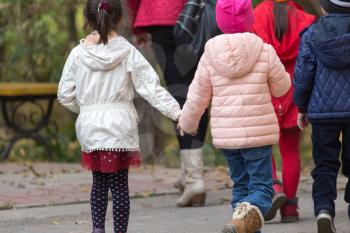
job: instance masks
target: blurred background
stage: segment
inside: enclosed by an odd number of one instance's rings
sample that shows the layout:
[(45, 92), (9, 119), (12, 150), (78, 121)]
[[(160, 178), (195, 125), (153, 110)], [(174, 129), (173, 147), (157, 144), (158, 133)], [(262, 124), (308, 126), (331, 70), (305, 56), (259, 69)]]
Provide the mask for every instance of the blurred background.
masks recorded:
[[(29, 82), (58, 83), (65, 60), (69, 52), (85, 34), (83, 27), (84, 21), (83, 14), (84, 0), (57, 0), (53, 1), (41, 0), (0, 0), (0, 85), (9, 84), (16, 82)], [(46, 152), (42, 145), (26, 139), (17, 142), (10, 154), (8, 161), (17, 162), (40, 162), (44, 161), (78, 163), (80, 159), (80, 147), (76, 139), (74, 129), (75, 116), (55, 102), (49, 124), (39, 132), (44, 136), (53, 152), (53, 157), (49, 160)], [(142, 154), (145, 163), (164, 165), (168, 167), (179, 167), (178, 148), (172, 123), (165, 119), (140, 99), (135, 100), (141, 118), (140, 131)], [(205, 149), (205, 162), (207, 166), (223, 166), (225, 162), (219, 151), (212, 147), (210, 134), (208, 134)], [(303, 166), (304, 172), (308, 172), (312, 163), (309, 130), (304, 133), (302, 146)], [(0, 152), (5, 151), (6, 140), (13, 132), (5, 125), (2, 114), (0, 120)], [(308, 0), (297, 1), (305, 7), (306, 11), (319, 14), (318, 1)], [(127, 10), (125, 10), (124, 19), (120, 29), (121, 34), (131, 40)], [(153, 52), (146, 48), (142, 51), (150, 61), (154, 61)], [(34, 106), (24, 107), (25, 112)], [(276, 146), (275, 153), (279, 153)], [(254, 5), (260, 1), (255, 0)], [(155, 68), (159, 70), (155, 64)]]

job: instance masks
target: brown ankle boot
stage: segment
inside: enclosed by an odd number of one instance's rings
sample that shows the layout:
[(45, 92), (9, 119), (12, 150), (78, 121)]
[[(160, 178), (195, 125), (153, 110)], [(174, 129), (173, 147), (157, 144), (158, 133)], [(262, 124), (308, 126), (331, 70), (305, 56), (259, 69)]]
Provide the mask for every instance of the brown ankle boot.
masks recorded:
[(233, 216), (231, 222), (226, 225), (222, 232), (223, 233), (254, 233), (262, 228), (264, 224), (264, 219), (262, 214), (258, 207), (257, 207), (246, 202), (241, 203), (237, 204), (237, 206), (234, 210)]

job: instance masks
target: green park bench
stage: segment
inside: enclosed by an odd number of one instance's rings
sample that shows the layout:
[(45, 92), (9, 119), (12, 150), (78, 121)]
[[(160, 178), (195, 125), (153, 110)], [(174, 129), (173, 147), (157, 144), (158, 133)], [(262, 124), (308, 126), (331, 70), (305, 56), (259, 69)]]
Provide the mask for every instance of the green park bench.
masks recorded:
[(53, 104), (56, 98), (58, 85), (54, 83), (0, 83), (0, 99), (3, 122), (0, 128), (0, 141), (6, 144), (0, 155), (3, 160), (7, 160), (16, 142), (23, 139), (31, 139), (43, 145), (50, 159), (52, 156), (52, 151), (47, 140), (39, 132), (47, 126), (52, 112)]

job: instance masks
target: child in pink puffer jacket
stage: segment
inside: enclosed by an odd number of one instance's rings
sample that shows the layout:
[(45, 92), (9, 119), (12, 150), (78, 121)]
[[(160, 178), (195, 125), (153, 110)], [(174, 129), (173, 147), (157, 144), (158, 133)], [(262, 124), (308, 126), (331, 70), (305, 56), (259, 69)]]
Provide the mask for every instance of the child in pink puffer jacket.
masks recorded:
[(223, 232), (230, 233), (251, 233), (258, 232), (264, 224), (263, 216), (270, 209), (273, 194), (271, 161), (272, 145), (278, 142), (279, 136), (279, 130), (278, 121), (271, 100), (271, 95), (278, 97), (286, 94), (291, 85), (290, 78), (272, 46), (264, 43), (262, 39), (251, 33), (253, 18), (253, 12), (251, 0), (221, 0), (217, 2), (216, 14), (218, 25), (224, 34), (211, 39), (206, 45), (204, 53), (199, 63), (195, 77), (189, 89), (187, 100), (182, 112), (179, 123), (179, 128), (189, 134), (196, 134), (198, 123), (202, 115), (211, 102), (211, 128), (213, 139), (213, 144), (218, 148), (222, 149), (229, 166), (232, 179), (234, 183), (232, 205), (234, 209), (232, 221), (226, 225)]

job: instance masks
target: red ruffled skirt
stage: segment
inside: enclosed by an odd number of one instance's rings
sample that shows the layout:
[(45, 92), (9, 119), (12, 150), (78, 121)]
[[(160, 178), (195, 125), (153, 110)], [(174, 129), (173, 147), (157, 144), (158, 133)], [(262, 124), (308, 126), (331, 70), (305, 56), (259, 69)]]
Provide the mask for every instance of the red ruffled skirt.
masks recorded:
[(82, 166), (87, 169), (93, 171), (98, 171), (104, 173), (113, 173), (123, 169), (128, 169), (131, 167), (139, 167), (141, 164), (141, 159), (140, 152), (136, 151), (95, 151), (91, 152), (82, 152)]

